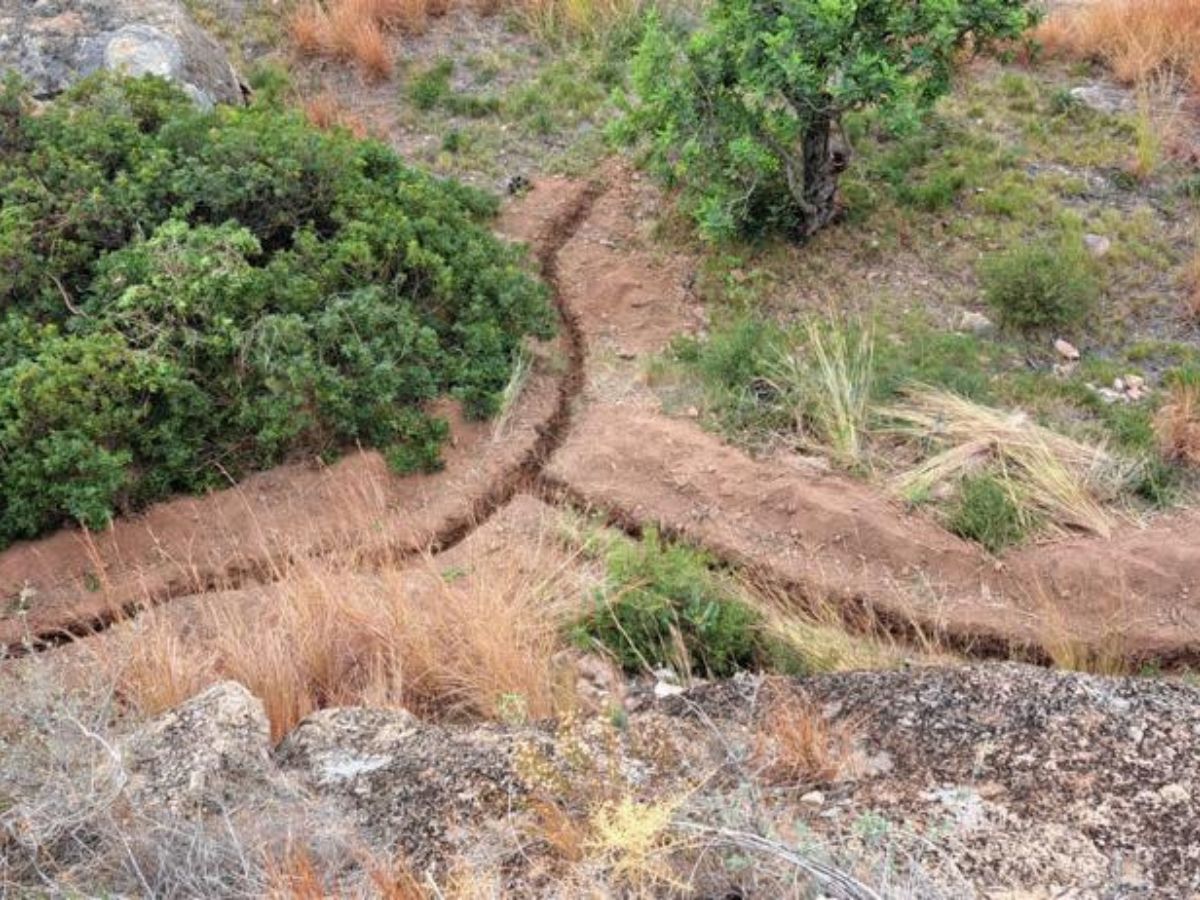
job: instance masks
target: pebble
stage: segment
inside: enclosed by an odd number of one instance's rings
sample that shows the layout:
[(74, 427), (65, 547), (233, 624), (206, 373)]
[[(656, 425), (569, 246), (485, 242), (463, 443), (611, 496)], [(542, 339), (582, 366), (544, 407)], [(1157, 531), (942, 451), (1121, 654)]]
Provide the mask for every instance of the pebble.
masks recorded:
[(1094, 234), (1085, 234), (1083, 238), (1084, 245), (1092, 256), (1096, 258), (1100, 258), (1106, 255), (1111, 249), (1111, 240), (1106, 236)]
[(1160, 788), (1158, 792), (1159, 797), (1166, 803), (1174, 805), (1180, 804), (1188, 802), (1191, 798), (1190, 792), (1182, 784), (1176, 783), (1172, 783)]
[(824, 804), (825, 800), (824, 794), (820, 791), (812, 791), (803, 795), (799, 801), (807, 805), (820, 806)]
[(1080, 351), (1072, 344), (1065, 340), (1060, 338), (1054, 342), (1054, 348), (1060, 356), (1068, 360), (1075, 361), (1080, 359)]

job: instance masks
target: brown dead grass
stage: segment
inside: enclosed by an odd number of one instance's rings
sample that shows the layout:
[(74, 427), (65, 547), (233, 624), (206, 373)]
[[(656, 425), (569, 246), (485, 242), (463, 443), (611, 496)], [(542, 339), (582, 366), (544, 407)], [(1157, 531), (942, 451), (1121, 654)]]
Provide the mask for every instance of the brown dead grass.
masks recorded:
[(427, 28), (429, 19), (446, 14), (450, 7), (449, 0), (331, 0), (323, 4), (314, 0), (296, 8), (289, 17), (288, 30), (295, 48), (303, 55), (329, 57), (356, 64), (365, 77), (379, 81), (392, 75), (395, 63), (392, 48), (391, 33), (420, 34)]
[(514, 558), (488, 566), (486, 578), (466, 577), (449, 583), (429, 562), (418, 571), (396, 569), (365, 576), (301, 563), (253, 609), (218, 598), (207, 603), (183, 625), (168, 616), (151, 613), (130, 626), (108, 659), (124, 699), (144, 714), (153, 715), (177, 705), (206, 686), (222, 679), (238, 680), (263, 701), (276, 741), (314, 710), (329, 706), (361, 705), (404, 708), (428, 717), (539, 718), (559, 714), (573, 707), (574, 669), (562, 656), (561, 626), (577, 598), (564, 584), (564, 569), (549, 562), (534, 567)]
[(369, 129), (363, 120), (343, 106), (334, 95), (328, 92), (324, 92), (304, 101), (303, 108), (306, 119), (313, 125), (322, 130), (346, 129), (357, 138), (362, 139), (368, 137)]
[(1094, 60), (1109, 67), (1116, 78), (1127, 83), (1141, 82), (1155, 75), (1170, 72), (1191, 82), (1193, 88), (1200, 87), (1200, 3), (1195, 0), (1098, 0), (1062, 10), (1049, 17), (1037, 30), (1036, 37), (1048, 53)]
[(854, 758), (855, 727), (852, 723), (831, 721), (810, 701), (789, 691), (786, 686), (776, 688), (771, 680), (763, 686), (769, 693), (764, 709), (760, 714), (754, 740), (753, 758), (762, 779), (769, 783), (784, 785), (830, 782), (838, 778), (851, 765)]
[(1171, 387), (1169, 399), (1160, 409), (1155, 420), (1155, 429), (1162, 455), (1168, 460), (1200, 467), (1200, 385), (1177, 383)]

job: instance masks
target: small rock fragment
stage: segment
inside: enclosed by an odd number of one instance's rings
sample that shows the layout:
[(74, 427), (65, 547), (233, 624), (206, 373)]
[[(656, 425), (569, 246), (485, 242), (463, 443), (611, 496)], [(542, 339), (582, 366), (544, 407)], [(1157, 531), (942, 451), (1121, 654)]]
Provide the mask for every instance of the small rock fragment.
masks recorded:
[(824, 794), (820, 791), (814, 790), (803, 795), (799, 800), (806, 805), (819, 806), (824, 805), (825, 799)]
[(1095, 258), (1100, 258), (1106, 255), (1111, 249), (1111, 240), (1106, 236), (1088, 233), (1084, 235), (1083, 242), (1090, 254)]
[(1054, 348), (1062, 358), (1072, 361), (1076, 361), (1080, 359), (1080, 352), (1074, 345), (1063, 339), (1059, 338), (1054, 343)]
[(1160, 788), (1158, 792), (1159, 797), (1166, 803), (1173, 805), (1185, 803), (1191, 799), (1190, 793), (1184, 785), (1177, 783), (1172, 783)]
[(970, 310), (966, 310), (961, 314), (957, 330), (977, 335), (984, 335), (994, 331), (994, 324), (985, 314)]

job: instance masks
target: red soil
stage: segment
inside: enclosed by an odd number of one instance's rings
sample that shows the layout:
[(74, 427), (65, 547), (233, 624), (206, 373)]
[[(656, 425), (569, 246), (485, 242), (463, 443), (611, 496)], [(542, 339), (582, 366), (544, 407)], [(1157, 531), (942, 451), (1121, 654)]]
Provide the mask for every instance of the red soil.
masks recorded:
[(962, 647), (1008, 653), (1070, 641), (1137, 659), (1200, 660), (1200, 541), (1194, 540), (1200, 513), (1164, 518), (1150, 528), (1103, 540), (1083, 539), (1024, 549), (998, 561), (861, 483), (839, 476), (806, 472), (781, 460), (754, 460), (687, 421), (671, 419), (652, 409), (602, 400), (597, 378), (615, 355), (620, 377), (639, 377), (631, 358), (653, 351), (704, 320), (688, 290), (694, 260), (655, 251), (646, 235), (648, 191), (621, 166), (604, 169), (605, 193), (594, 199), (587, 185), (549, 178), (508, 209), (500, 225), (505, 233), (533, 243), (566, 313), (565, 367), (547, 365), (526, 394), (501, 440), (491, 440), (489, 426), (459, 424), (444, 473), (402, 480), (388, 474), (375, 454), (356, 454), (323, 471), (295, 465), (251, 477), (231, 491), (163, 504), (90, 540), (71, 530), (0, 553), (0, 596), (16, 599), (27, 584), (28, 613), (0, 618), (0, 640), (7, 641), (103, 616), (107, 604), (171, 597), (245, 580), (280, 578), (278, 559), (333, 545), (365, 551), (421, 551), (467, 535), (481, 498), (490, 498), (489, 512), (539, 481), (547, 494), (599, 509), (631, 528), (656, 524), (791, 589), (797, 598), (835, 598), (852, 614), (865, 612), (889, 626), (936, 632)]

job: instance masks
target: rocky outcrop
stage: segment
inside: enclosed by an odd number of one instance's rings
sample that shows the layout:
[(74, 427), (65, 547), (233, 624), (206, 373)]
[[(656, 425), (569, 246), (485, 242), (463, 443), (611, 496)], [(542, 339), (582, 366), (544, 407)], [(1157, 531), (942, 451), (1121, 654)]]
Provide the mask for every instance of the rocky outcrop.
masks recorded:
[[(682, 861), (696, 891), (757, 895), (739, 872), (762, 878), (767, 869), (718, 869), (720, 840), (732, 841), (727, 853), (762, 852), (766, 867), (798, 839), (811, 859), (870, 884), (902, 876), (919, 897), (1192, 897), (1200, 882), (1200, 689), (1169, 680), (1095, 677), (1012, 664), (827, 675), (805, 679), (741, 677), (659, 697), (652, 684), (635, 686), (625, 698), (627, 718), (601, 717), (540, 726), (437, 725), (396, 710), (330, 709), (311, 716), (272, 751), (260, 706), (240, 686), (220, 684), (136, 733), (125, 745), (129, 795), (137, 805), (189, 815), (250, 805), (259, 817), (294, 816), (297, 797), (323, 811), (301, 817), (307, 823), (339, 821), (377, 854), (405, 859), (424, 877), (440, 877), (466, 856), (500, 862), (509, 889), (537, 896), (564, 858), (546, 834), (578, 835), (570, 853), (587, 853), (596, 810), (668, 808), (682, 835), (706, 834), (704, 865)], [(773, 740), (781, 704), (795, 700), (848, 731), (854, 740), (837, 775), (767, 779), (759, 757), (763, 739)], [(589, 861), (591, 876), (606, 877), (601, 859)], [(561, 818), (546, 831), (546, 803)]]
[(0, 72), (13, 69), (31, 84), (36, 97), (51, 97), (86, 75), (105, 68), (134, 75), (153, 74), (175, 81), (201, 105), (242, 102), (240, 82), (220, 44), (196, 25), (180, 2), (173, 0), (0, 0)]
[(229, 811), (254, 797), (259, 800), (280, 790), (285, 785), (269, 756), (269, 725), (262, 703), (237, 682), (223, 682), (211, 687), (184, 704), (147, 724), (123, 743), (121, 756), (126, 775), (125, 794), (135, 808), (186, 816)]
[(418, 721), (406, 712), (352, 708), (321, 711), (309, 717), (282, 742), (275, 755), (280, 768), (315, 795), (332, 800), (379, 846), (399, 849), (412, 863), (424, 866), (467, 842), (476, 843), (517, 805), (526, 792), (514, 770), (511, 757), (519, 738), (510, 731), (481, 726), (467, 729), (450, 729)]

